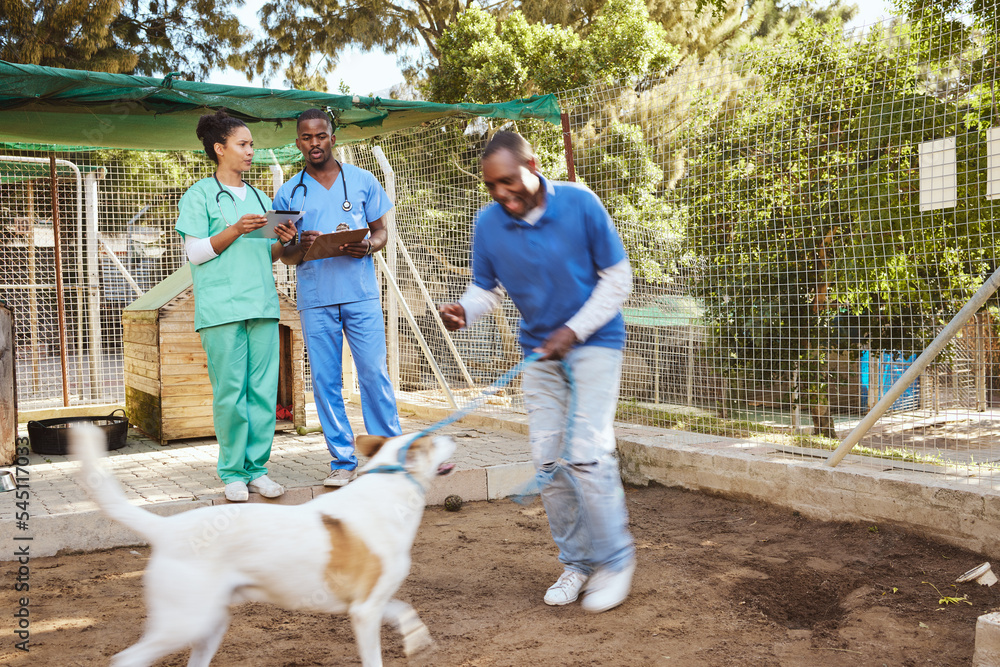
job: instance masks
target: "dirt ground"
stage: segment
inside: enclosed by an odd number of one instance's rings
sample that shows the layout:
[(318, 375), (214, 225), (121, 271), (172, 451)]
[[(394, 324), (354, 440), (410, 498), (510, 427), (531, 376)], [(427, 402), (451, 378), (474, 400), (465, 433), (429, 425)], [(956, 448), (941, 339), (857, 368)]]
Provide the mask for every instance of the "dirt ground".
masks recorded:
[[(470, 503), (454, 514), (435, 507), (426, 512), (413, 552), (413, 569), (398, 596), (414, 604), (436, 640), (435, 648), (408, 664), (477, 667), (620, 665), (747, 666), (970, 665), (977, 616), (1000, 608), (1000, 585), (952, 584), (957, 576), (987, 559), (979, 555), (913, 537), (885, 526), (812, 522), (785, 510), (659, 487), (626, 490), (638, 552), (638, 567), (632, 596), (622, 607), (597, 616), (585, 613), (577, 604), (559, 608), (544, 606), (541, 595), (561, 571), (540, 503), (525, 508), (508, 501)], [(14, 651), (11, 630), (3, 630), (0, 666), (100, 665), (139, 638), (144, 610), (140, 579), (149, 550), (125, 549), (31, 560), (31, 649), (28, 655)], [(214, 667), (360, 665), (347, 619), (319, 614), (294, 613), (261, 603), (234, 607), (234, 621), (213, 663)], [(387, 627), (383, 632), (386, 665), (407, 665), (398, 637)], [(4, 586), (0, 599), (7, 628), (15, 605), (11, 586)], [(188, 656), (178, 653), (157, 665), (184, 665)], [(942, 605), (941, 597), (968, 598)]]

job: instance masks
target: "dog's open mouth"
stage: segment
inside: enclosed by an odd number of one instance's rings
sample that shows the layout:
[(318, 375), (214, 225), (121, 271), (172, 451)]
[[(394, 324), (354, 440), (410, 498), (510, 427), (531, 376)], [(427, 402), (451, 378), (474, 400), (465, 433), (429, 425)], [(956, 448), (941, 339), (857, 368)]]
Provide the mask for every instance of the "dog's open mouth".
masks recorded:
[(437, 470), (437, 475), (440, 476), (446, 475), (453, 471), (455, 467), (454, 463), (447, 462), (440, 465)]

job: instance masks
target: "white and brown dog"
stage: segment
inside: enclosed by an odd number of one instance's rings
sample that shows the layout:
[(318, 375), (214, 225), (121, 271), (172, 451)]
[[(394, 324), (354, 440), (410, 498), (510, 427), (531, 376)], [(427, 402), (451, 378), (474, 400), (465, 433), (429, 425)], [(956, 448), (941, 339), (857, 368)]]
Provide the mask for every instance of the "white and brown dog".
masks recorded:
[(229, 605), (247, 601), (265, 601), (290, 609), (349, 614), (364, 667), (382, 666), (380, 632), (383, 621), (393, 623), (402, 635), (407, 656), (431, 643), (429, 633), (411, 606), (393, 597), (410, 571), (410, 551), (424, 510), (425, 492), (433, 477), (450, 469), (445, 463), (456, 447), (450, 438), (407, 435), (391, 438), (359, 435), (356, 444), (358, 451), (372, 459), (359, 470), (359, 478), (344, 488), (296, 506), (257, 503), (206, 507), (163, 518), (129, 503), (119, 484), (98, 460), (106, 450), (105, 435), (99, 428), (90, 425), (74, 427), (70, 450), (82, 463), (81, 479), (102, 511), (144, 537), (153, 548), (144, 577), (148, 617), (142, 639), (113, 658), (114, 667), (151, 666), (157, 659), (190, 646), (189, 667), (209, 665), (230, 623)]

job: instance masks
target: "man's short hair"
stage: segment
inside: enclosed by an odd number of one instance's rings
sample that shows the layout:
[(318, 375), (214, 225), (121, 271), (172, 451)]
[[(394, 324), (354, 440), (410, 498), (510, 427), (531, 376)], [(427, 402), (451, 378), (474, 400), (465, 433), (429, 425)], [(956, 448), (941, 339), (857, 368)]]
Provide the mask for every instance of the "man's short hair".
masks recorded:
[(482, 153), (481, 159), (484, 160), (500, 150), (507, 150), (518, 160), (523, 164), (526, 164), (535, 157), (531, 146), (521, 135), (516, 132), (510, 131), (500, 131), (493, 135)]
[(328, 114), (322, 110), (317, 108), (311, 108), (301, 113), (297, 119), (296, 129), (298, 130), (302, 123), (311, 120), (325, 120), (329, 126), (332, 134), (333, 132), (333, 124)]

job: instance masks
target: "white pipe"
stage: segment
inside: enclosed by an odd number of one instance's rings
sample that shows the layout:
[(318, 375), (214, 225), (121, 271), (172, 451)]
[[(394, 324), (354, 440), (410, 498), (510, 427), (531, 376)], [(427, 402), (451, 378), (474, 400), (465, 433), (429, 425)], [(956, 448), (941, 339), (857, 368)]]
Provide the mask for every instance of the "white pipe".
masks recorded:
[[(404, 243), (399, 239), (397, 234), (392, 234), (394, 249), (399, 251), (410, 270), (425, 301), (432, 313), (436, 313), (437, 307), (418, 271), (416, 266)], [(450, 334), (439, 317), (434, 316), (434, 320), (441, 331), (446, 342), (456, 361), (458, 366), (470, 388), (475, 386), (473, 381)], [(372, 149), (384, 171), (388, 169), (392, 173), (392, 169), (381, 148), (376, 146)]]
[(127, 268), (120, 262), (113, 250), (104, 239), (98, 236), (98, 241), (101, 248), (110, 259), (138, 297), (142, 296), (143, 292), (129, 272)]
[(274, 153), (273, 150), (268, 150), (272, 159), (273, 164), (268, 165), (272, 175), (273, 193), (276, 194), (284, 182), (284, 175), (283, 170)]
[[(386, 191), (393, 207), (385, 216), (387, 233), (386, 258), (387, 268), (392, 281), (396, 283), (398, 266), (397, 253), (397, 245), (398, 233), (396, 221), (396, 207), (397, 201), (394, 171), (380, 146), (373, 146), (372, 151), (385, 177), (386, 185)], [(400, 361), (399, 338), (399, 308), (395, 293), (390, 291), (387, 296), (387, 322), (388, 370), (393, 387), (398, 392), (400, 388)]]
[(375, 255), (381, 270), (386, 276), (386, 281), (391, 289), (396, 295), (406, 318), (411, 326), (421, 348), (438, 381), (446, 395), (453, 409), (458, 409), (457, 403), (421, 332), (415, 319), (404, 300), (398, 286), (389, 274), (388, 267), (380, 253)]
[[(76, 183), (78, 248), (82, 248), (84, 244), (83, 229), (83, 189), (81, 173), (79, 169), (74, 163), (61, 159), (56, 159), (55, 163), (69, 168), (75, 173)], [(11, 162), (33, 163), (50, 164), (50, 159), (18, 156), (0, 156), (0, 160)], [(78, 313), (82, 314), (84, 310), (83, 297), (83, 291), (77, 288)], [(77, 252), (79, 276), (84, 274), (84, 259), (81, 252)], [(83, 359), (83, 339), (78, 333), (77, 338), (78, 358)]]
[(998, 268), (982, 285), (967, 303), (913, 362), (900, 378), (896, 380), (876, 404), (830, 456), (826, 462), (827, 466), (834, 467), (843, 459), (877, 421), (919, 376), (967, 322), (1000, 287), (1000, 268)]
[(87, 233), (85, 237), (85, 243), (87, 262), (87, 272), (88, 312), (90, 335), (90, 350), (89, 361), (91, 398), (96, 398), (99, 381), (100, 360), (102, 355), (102, 337), (100, 317), (100, 261), (98, 239), (98, 182), (106, 176), (107, 171), (102, 168), (87, 174), (85, 180)]
[[(272, 176), (273, 194), (276, 195), (281, 186), (284, 184), (284, 172), (273, 151), (269, 149), (269, 151), (273, 164), (269, 165)], [(279, 284), (290, 282), (289, 275), (291, 270), (289, 266), (279, 261), (274, 264)]]

